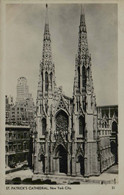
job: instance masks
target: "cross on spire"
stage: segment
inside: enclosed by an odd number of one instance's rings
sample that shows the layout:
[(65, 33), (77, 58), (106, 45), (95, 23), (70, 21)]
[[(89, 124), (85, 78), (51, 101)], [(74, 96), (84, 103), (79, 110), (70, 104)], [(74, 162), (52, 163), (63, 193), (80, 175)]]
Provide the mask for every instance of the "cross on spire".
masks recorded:
[(46, 24), (50, 23), (48, 21), (48, 4), (46, 4), (46, 15), (45, 20), (45, 24)]

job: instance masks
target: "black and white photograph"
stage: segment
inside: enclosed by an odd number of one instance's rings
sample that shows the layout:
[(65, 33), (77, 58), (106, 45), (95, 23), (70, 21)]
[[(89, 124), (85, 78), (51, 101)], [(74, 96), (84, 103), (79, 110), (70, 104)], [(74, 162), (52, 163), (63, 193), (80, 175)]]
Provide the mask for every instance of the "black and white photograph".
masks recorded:
[(115, 187), (119, 182), (119, 149), (118, 128), (119, 124), (118, 115), (119, 110), (118, 107), (118, 3), (97, 3), (71, 2), (51, 3), (46, 1), (39, 3), (18, 3), (14, 2), (5, 4), (5, 22), (4, 26), (5, 30), (4, 36), (5, 42), (4, 86), (5, 112), (5, 171), (5, 185), (9, 189), (13, 186), (23, 185), (26, 190), (30, 185), (32, 189), (41, 187), (40, 192), (45, 189), (64, 189), (68, 190), (75, 186), (91, 185), (108, 186), (110, 185)]

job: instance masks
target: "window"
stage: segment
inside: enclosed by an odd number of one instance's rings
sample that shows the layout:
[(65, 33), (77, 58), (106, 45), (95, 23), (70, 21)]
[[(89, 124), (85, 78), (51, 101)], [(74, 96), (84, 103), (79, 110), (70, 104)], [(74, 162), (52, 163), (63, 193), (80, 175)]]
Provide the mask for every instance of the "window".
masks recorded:
[(61, 111), (57, 114), (56, 119), (56, 130), (58, 131), (62, 131), (60, 130), (64, 131), (68, 131), (68, 118), (67, 114), (63, 111)]
[(24, 133), (24, 138), (28, 137), (27, 136), (27, 133)]
[(82, 86), (85, 87), (86, 87), (86, 70), (84, 66), (82, 68)]
[(19, 140), (21, 136), (19, 133), (18, 136)]
[(78, 87), (80, 90), (80, 67), (78, 67)]
[(9, 145), (9, 151), (12, 151), (12, 145)]
[(52, 88), (52, 71), (50, 74), (50, 80), (51, 90)]
[(43, 72), (41, 72), (41, 76), (42, 88), (42, 93), (43, 91)]
[(79, 119), (79, 135), (83, 135), (84, 139), (85, 137), (85, 118), (82, 116), (80, 116)]
[(27, 149), (26, 148), (26, 143), (24, 143), (23, 146), (23, 150)]
[(13, 137), (12, 136), (12, 133), (9, 133), (9, 138)]
[(112, 131), (113, 133), (117, 133), (118, 129), (117, 124), (115, 121), (112, 123)]
[(42, 135), (45, 135), (46, 129), (46, 119), (44, 117), (42, 120)]
[(6, 152), (8, 152), (8, 146), (6, 146)]
[(45, 72), (45, 91), (48, 91), (48, 74), (49, 73)]
[(16, 148), (16, 145), (13, 145), (13, 149), (15, 152)]

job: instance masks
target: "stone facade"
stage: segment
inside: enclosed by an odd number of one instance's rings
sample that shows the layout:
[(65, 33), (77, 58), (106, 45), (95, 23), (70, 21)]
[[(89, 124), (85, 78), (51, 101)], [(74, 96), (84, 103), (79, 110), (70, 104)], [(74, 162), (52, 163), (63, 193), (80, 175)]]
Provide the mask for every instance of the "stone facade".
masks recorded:
[(98, 115), (98, 126), (99, 144), (100, 160), (101, 168), (101, 172), (102, 172), (108, 168), (115, 163), (117, 164), (118, 162), (118, 106), (114, 105), (115, 106), (101, 106), (97, 107)]
[(73, 97), (68, 97), (63, 94), (62, 87), (57, 88), (55, 80), (55, 67), (52, 61), (51, 43), (51, 39), (49, 30), (48, 15), (48, 8), (47, 6), (43, 43), (43, 49), (42, 60), (40, 64), (39, 78), (37, 94), (36, 107), (36, 124), (34, 142), (34, 173), (43, 174), (59, 174), (61, 173), (69, 175), (76, 176), (82, 175), (86, 177), (100, 174), (100, 164), (99, 143), (99, 139), (97, 125), (97, 115), (96, 98), (94, 92), (93, 82), (92, 75), (92, 69), (91, 56), (89, 52), (87, 38), (87, 31), (85, 21), (85, 16), (82, 10), (80, 17), (79, 33), (78, 52), (76, 56), (75, 63), (75, 72), (73, 90)]

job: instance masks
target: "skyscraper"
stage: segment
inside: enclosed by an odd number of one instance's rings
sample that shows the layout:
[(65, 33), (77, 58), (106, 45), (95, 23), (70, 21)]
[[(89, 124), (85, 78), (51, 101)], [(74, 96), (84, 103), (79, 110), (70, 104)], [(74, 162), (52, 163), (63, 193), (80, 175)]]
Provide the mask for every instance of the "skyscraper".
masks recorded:
[[(12, 98), (10, 99), (6, 97), (6, 123), (12, 124), (23, 125), (28, 125), (34, 122), (35, 107), (32, 95), (33, 94), (29, 93), (29, 88), (27, 84), (27, 79), (24, 77), (19, 77), (17, 81), (17, 92), (16, 103), (14, 104), (12, 100), (13, 100)], [(10, 101), (11, 99), (11, 103)]]
[(29, 90), (29, 88), (27, 84), (27, 79), (24, 77), (20, 77), (19, 79), (18, 77), (17, 84), (17, 96), (16, 100), (18, 103), (24, 101), (28, 98)]

